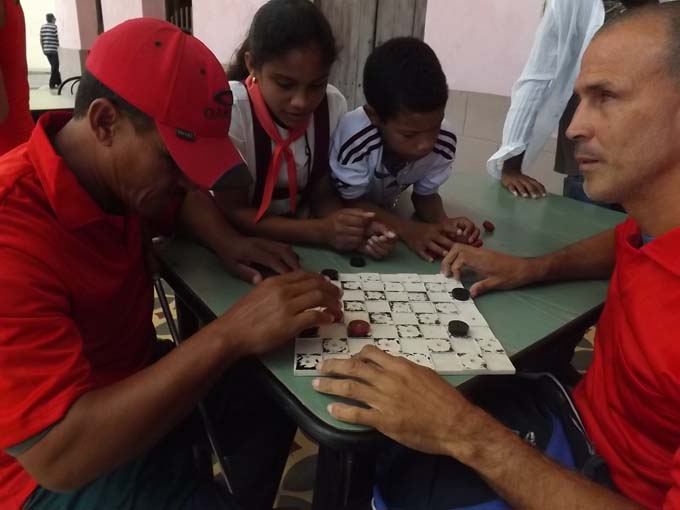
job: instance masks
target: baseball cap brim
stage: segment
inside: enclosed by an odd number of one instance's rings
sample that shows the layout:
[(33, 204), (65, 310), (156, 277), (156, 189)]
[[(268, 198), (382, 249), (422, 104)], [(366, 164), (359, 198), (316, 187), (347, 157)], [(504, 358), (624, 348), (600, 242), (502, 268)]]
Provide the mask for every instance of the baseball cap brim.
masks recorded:
[(222, 137), (205, 137), (197, 136), (192, 139), (178, 137), (176, 128), (157, 123), (158, 130), (169, 153), (187, 178), (200, 188), (206, 190), (219, 188), (220, 180), (228, 173), (240, 167), (246, 167), (239, 153), (228, 136)]

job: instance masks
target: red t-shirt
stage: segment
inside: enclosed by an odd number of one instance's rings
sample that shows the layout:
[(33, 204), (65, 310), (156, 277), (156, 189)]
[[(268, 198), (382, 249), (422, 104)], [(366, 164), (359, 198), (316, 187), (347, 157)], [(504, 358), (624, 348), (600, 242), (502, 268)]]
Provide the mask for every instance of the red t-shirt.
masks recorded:
[[(61, 419), (75, 400), (85, 392), (118, 382), (151, 363), (155, 334), (152, 322), (153, 286), (146, 273), (138, 216), (111, 216), (102, 211), (80, 185), (63, 160), (55, 153), (48, 136), (58, 131), (70, 118), (70, 114), (52, 113), (41, 118), (29, 141), (0, 158), (0, 450), (21, 443)], [(37, 485), (15, 459), (0, 451), (0, 510), (17, 510)]]
[(575, 392), (576, 403), (597, 450), (610, 467), (612, 479), (623, 493), (632, 500), (651, 509), (678, 510), (680, 505), (680, 336), (677, 312), (680, 316), (680, 228), (676, 228), (641, 247), (640, 229), (632, 218), (616, 228), (616, 266), (611, 281), (604, 310), (598, 323), (593, 364)]
[(6, 19), (5, 24), (0, 30), (0, 63), (9, 104), (9, 113), (7, 119), (0, 124), (0, 155), (27, 141), (33, 128), (33, 121), (30, 113), (29, 100), (29, 89), (26, 53), (26, 41), (24, 17), (22, 9), (17, 0), (0, 0), (4, 4), (6, 12)]

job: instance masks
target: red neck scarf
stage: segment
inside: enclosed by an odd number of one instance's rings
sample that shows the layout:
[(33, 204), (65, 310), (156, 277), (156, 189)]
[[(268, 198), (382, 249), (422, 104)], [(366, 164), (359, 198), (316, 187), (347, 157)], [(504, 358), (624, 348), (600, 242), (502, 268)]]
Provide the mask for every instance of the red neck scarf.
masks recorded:
[(285, 140), (281, 136), (270, 114), (258, 84), (250, 75), (246, 80), (246, 87), (252, 104), (253, 112), (267, 134), (275, 144), (268, 168), (261, 204), (254, 221), (259, 221), (269, 208), (276, 183), (278, 179), (283, 158), (285, 158), (287, 164), (288, 182), (291, 212), (295, 213), (297, 194), (297, 166), (290, 145), (305, 134), (309, 120), (303, 125), (289, 130), (289, 137)]

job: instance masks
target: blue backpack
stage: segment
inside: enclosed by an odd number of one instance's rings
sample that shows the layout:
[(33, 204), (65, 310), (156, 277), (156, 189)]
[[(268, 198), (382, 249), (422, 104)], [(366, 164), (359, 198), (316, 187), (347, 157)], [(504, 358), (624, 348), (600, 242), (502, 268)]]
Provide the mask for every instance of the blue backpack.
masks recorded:
[[(551, 374), (523, 374), (512, 376), (494, 376), (486, 378), (470, 399), (547, 456), (565, 467), (578, 471), (591, 480), (614, 489), (606, 465), (595, 452), (571, 398), (570, 392)], [(451, 458), (423, 454), (395, 445), (378, 462), (372, 505), (375, 510), (504, 510), (512, 508), (496, 494), (473, 470)]]

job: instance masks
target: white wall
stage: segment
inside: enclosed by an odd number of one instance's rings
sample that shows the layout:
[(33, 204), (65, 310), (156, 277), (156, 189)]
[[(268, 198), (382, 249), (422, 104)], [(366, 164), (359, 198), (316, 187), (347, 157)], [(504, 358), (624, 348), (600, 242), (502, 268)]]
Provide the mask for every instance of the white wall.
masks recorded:
[[(143, 17), (155, 17), (161, 19), (165, 19), (165, 5), (164, 0), (102, 0), (102, 13), (104, 29), (107, 30), (124, 21), (132, 18)], [(202, 0), (194, 0), (198, 3)]]
[[(452, 89), (508, 95), (527, 58), (543, 7), (543, 0), (428, 0), (425, 39), (436, 51), (441, 61)], [(39, 47), (38, 33), (46, 12), (53, 12), (57, 15), (62, 47), (76, 49), (89, 48), (96, 33), (96, 20), (93, 8), (81, 13), (86, 5), (93, 5), (93, 0), (29, 0), (22, 2), (26, 17), (29, 67), (33, 69), (48, 69), (47, 62)], [(245, 36), (255, 12), (266, 0), (194, 0), (193, 13), (195, 35), (205, 42), (223, 63), (228, 63)], [(161, 18), (163, 0), (102, 0), (104, 27), (109, 28), (126, 19), (143, 15), (156, 15)], [(92, 19), (79, 21), (79, 17)]]
[(107, 30), (127, 19), (139, 17), (143, 16), (142, 2), (139, 0), (116, 0), (114, 1), (102, 1), (102, 14), (104, 25), (104, 29)]
[(55, 5), (55, 13), (59, 30), (60, 47), (65, 49), (74, 50), (89, 49), (97, 35), (97, 20), (95, 3), (91, 0), (52, 0)]
[(266, 0), (193, 0), (193, 21), (194, 35), (203, 41), (216, 55), (222, 64), (230, 62), (234, 53), (244, 39), (246, 35), (254, 14), (260, 6), (264, 4)]
[(495, 94), (509, 96), (512, 85), (519, 76), (528, 56), (543, 9), (544, 0), (428, 0), (425, 34), (425, 39), (435, 50), (446, 73), (450, 89)]
[[(43, 71), (49, 71), (49, 64), (41, 49), (39, 37), (40, 28), (45, 22), (45, 16), (48, 12), (55, 13), (55, 0), (29, 0), (21, 3), (25, 15), (27, 46), (27, 58), (28, 68), (32, 70)], [(57, 19), (57, 24), (61, 27), (61, 20)]]
[(55, 4), (55, 15), (57, 18), (57, 23), (59, 30), (60, 45), (62, 48), (77, 49), (82, 48), (81, 41), (78, 14), (78, 8), (76, 0), (54, 0)]

